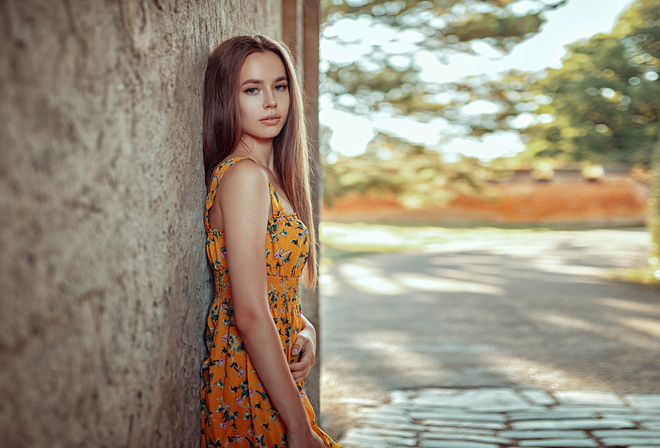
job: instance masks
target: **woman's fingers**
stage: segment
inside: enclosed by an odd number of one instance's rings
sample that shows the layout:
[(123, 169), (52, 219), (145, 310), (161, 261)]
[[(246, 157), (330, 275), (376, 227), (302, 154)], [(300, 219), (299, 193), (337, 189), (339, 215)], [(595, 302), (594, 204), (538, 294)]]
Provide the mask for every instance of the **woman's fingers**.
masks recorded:
[(290, 364), (290, 370), (293, 378), (295, 382), (300, 382), (306, 378), (310, 371), (312, 366), (311, 364), (301, 362), (298, 362)]

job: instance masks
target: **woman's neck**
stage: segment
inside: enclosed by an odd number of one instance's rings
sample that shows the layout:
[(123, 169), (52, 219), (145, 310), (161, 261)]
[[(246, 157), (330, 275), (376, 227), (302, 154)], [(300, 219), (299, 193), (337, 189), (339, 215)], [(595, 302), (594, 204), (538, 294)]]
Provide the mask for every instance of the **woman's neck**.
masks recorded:
[(239, 144), (235, 150), (236, 153), (243, 154), (252, 159), (263, 167), (273, 172), (274, 167), (273, 148), (273, 139), (258, 139), (248, 135), (243, 134), (240, 139)]

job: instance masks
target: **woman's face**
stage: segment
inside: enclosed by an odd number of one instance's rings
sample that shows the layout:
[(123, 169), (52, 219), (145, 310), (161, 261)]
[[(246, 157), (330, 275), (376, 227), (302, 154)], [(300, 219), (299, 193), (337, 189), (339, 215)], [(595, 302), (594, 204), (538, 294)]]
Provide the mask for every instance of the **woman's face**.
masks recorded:
[(287, 119), (290, 100), (286, 72), (283, 62), (274, 52), (256, 52), (247, 56), (241, 67), (239, 75), (239, 84), (238, 105), (242, 134), (258, 140), (271, 140), (280, 133)]

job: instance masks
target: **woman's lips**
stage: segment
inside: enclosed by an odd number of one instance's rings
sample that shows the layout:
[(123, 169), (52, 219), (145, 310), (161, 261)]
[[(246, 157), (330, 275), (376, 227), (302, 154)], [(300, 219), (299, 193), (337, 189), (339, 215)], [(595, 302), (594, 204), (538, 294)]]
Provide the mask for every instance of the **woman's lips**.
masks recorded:
[(272, 126), (276, 125), (280, 122), (281, 118), (280, 116), (270, 116), (260, 120), (263, 123), (267, 125)]

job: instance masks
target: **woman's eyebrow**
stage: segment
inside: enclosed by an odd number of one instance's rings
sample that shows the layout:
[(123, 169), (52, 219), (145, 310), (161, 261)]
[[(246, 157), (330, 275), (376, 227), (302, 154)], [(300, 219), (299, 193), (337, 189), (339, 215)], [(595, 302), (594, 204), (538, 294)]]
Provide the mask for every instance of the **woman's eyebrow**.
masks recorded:
[(248, 84), (263, 84), (263, 82), (262, 80), (254, 79), (249, 79), (247, 80), (240, 85), (242, 86)]
[[(240, 85), (242, 86), (248, 84), (255, 84), (259, 85), (264, 83), (264, 81), (257, 79), (249, 79), (247, 80)], [(274, 84), (282, 81), (287, 81), (287, 77), (285, 76), (281, 76), (274, 80)]]

